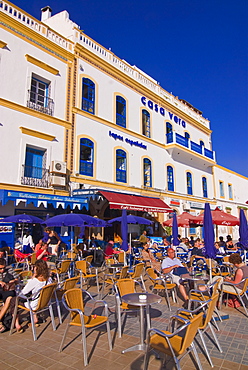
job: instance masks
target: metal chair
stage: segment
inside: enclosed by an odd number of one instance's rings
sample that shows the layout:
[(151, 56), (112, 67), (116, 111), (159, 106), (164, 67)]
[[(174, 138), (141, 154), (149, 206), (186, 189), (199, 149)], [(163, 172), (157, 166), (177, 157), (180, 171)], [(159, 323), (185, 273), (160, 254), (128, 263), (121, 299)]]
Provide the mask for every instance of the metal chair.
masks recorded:
[[(37, 292), (29, 298), (25, 297), (27, 296), (21, 295), (17, 296), (12, 322), (11, 324), (10, 335), (12, 334), (14, 327), (18, 309), (25, 310), (23, 311), (28, 311), (30, 314), (30, 318), (32, 327), (32, 331), (34, 340), (35, 342), (37, 339), (36, 330), (34, 320), (34, 314), (36, 314), (44, 311), (48, 309), (49, 309), (50, 314), (53, 328), (54, 332), (56, 329), (51, 301), (52, 296), (57, 286), (57, 283), (54, 283), (46, 285), (40, 290), (39, 295), (39, 299), (38, 304), (35, 310), (32, 309), (30, 304), (33, 298), (37, 298)], [(19, 303), (19, 298), (22, 298), (26, 300), (28, 304), (28, 307), (27, 307), (21, 303)]]
[[(228, 295), (231, 294), (236, 296), (240, 301), (245, 311), (246, 315), (247, 316), (248, 316), (248, 312), (244, 301), (243, 298), (244, 296), (248, 301), (248, 297), (246, 292), (248, 288), (248, 278), (245, 278), (240, 281), (245, 283), (241, 292), (238, 291), (237, 286), (237, 285), (241, 283), (235, 284), (231, 282), (227, 282), (225, 281), (223, 285), (222, 283), (220, 302), (220, 307), (222, 306), (223, 294), (224, 293), (228, 294), (227, 295), (227, 302), (228, 300)], [(231, 292), (227, 290), (225, 290), (225, 286), (228, 286), (233, 288), (233, 292)]]
[(130, 278), (135, 280), (138, 281), (140, 280), (144, 290), (146, 290), (146, 289), (143, 278), (143, 273), (145, 265), (145, 263), (138, 263), (134, 268), (134, 272), (129, 274)]
[(57, 277), (57, 280), (58, 282), (63, 281), (67, 276), (69, 279), (69, 271), (71, 263), (71, 260), (63, 260), (60, 265), (60, 267), (55, 268), (57, 269), (53, 269), (52, 268), (51, 273), (55, 273)]
[(104, 291), (106, 284), (111, 285), (112, 285), (112, 291), (113, 289), (114, 283), (119, 279), (123, 279), (128, 277), (128, 272), (129, 266), (126, 266), (122, 267), (120, 272), (115, 272), (112, 274), (105, 274), (105, 272), (103, 278), (102, 293), (104, 293)]
[(193, 351), (199, 370), (203, 370), (201, 365), (200, 360), (193, 342), (199, 326), (202, 320), (203, 314), (204, 313), (200, 313), (193, 318), (189, 320), (178, 316), (172, 316), (170, 319), (170, 325), (172, 326), (179, 323), (182, 326), (176, 328), (173, 332), (169, 331), (163, 331), (152, 328), (153, 329), (148, 330), (147, 348), (144, 361), (144, 370), (148, 368), (149, 357), (149, 353), (150, 349), (161, 352), (168, 356), (172, 357), (175, 363), (176, 369), (181, 370), (180, 361), (189, 353)]
[(169, 291), (171, 292), (174, 303), (176, 300), (175, 296), (176, 298), (175, 292), (176, 284), (171, 282), (172, 281), (166, 281), (164, 277), (161, 275), (158, 276), (155, 272), (153, 268), (147, 268), (146, 271), (146, 273), (148, 277), (152, 283), (153, 284), (152, 288), (152, 292), (155, 290), (159, 291), (163, 291), (164, 293), (165, 298), (167, 302), (169, 310), (171, 310), (171, 308), (169, 298)]
[[(110, 331), (110, 327), (108, 319), (108, 309), (107, 304), (103, 301), (95, 301), (93, 310), (100, 302), (104, 307), (105, 316), (97, 315), (91, 314), (87, 316), (84, 313), (84, 308), (83, 293), (81, 289), (75, 288), (71, 289), (64, 293), (62, 300), (65, 307), (70, 313), (70, 320), (67, 326), (63, 337), (60, 345), (59, 352), (63, 351), (63, 347), (66, 336), (70, 326), (74, 326), (81, 327), (84, 359), (84, 365), (87, 366), (88, 364), (88, 360), (86, 344), (86, 329), (94, 329), (99, 327), (102, 325), (106, 325), (109, 345), (110, 350), (112, 350), (112, 340)], [(86, 293), (94, 302), (94, 300), (88, 292), (83, 292)]]
[(85, 282), (85, 280), (95, 279), (96, 281), (98, 294), (99, 292), (99, 288), (98, 271), (96, 268), (94, 273), (91, 272), (90, 264), (85, 260), (75, 261), (75, 267), (76, 265), (75, 272), (77, 272), (80, 276), (80, 284), (81, 290), (83, 286), (83, 282)]
[(60, 302), (62, 301), (62, 297), (63, 295), (67, 290), (75, 288), (79, 280), (79, 277), (74, 277), (72, 278), (66, 279), (65, 281), (61, 282), (57, 288), (54, 293), (54, 298), (55, 296), (57, 310), (60, 324), (62, 324), (62, 318), (60, 306)]

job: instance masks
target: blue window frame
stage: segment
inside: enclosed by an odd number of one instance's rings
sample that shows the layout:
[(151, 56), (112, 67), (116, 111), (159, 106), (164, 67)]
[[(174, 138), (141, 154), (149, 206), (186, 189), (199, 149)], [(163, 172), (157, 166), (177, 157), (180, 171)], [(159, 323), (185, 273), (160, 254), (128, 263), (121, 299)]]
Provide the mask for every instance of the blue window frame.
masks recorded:
[(150, 113), (147, 111), (146, 110), (142, 110), (142, 134), (145, 136), (150, 138)]
[(80, 141), (80, 160), (79, 173), (83, 175), (89, 176), (93, 176), (94, 153), (94, 143), (90, 140), (85, 138), (81, 138)]
[(86, 111), (92, 114), (96, 113), (95, 112), (95, 84), (91, 80), (87, 78), (83, 78), (82, 85), (82, 110)]
[(192, 195), (193, 194), (192, 183), (192, 174), (189, 172), (186, 173), (187, 189), (187, 193), (188, 195)]
[(168, 144), (173, 142), (173, 135), (172, 124), (168, 122), (166, 122), (166, 140), (167, 144)]
[(24, 172), (24, 176), (27, 177), (33, 178), (42, 179), (43, 171), (43, 167), (45, 167), (45, 162), (44, 164), (45, 156), (45, 150), (36, 149), (31, 147), (26, 147), (25, 167)]
[(205, 145), (203, 141), (201, 139), (200, 141), (200, 145), (204, 147)]
[(208, 197), (207, 186), (207, 181), (206, 177), (203, 177), (202, 179), (202, 183), (203, 197), (207, 198)]
[(144, 186), (148, 187), (152, 187), (152, 168), (151, 161), (147, 158), (146, 157), (143, 161), (143, 166), (144, 182)]
[(126, 156), (126, 152), (123, 150), (118, 149), (117, 151), (116, 149), (116, 181), (126, 183), (127, 179), (127, 173)]
[(116, 96), (116, 124), (122, 127), (126, 128), (126, 100), (120, 96)]
[(167, 166), (167, 187), (168, 191), (174, 191), (174, 178), (173, 167), (171, 166)]

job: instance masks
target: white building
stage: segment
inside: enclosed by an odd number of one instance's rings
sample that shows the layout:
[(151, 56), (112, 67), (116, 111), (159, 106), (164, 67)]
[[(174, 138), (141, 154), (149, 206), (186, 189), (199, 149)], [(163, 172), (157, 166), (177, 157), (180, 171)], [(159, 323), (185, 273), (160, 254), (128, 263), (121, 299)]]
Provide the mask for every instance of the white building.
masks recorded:
[[(0, 31), (1, 59), (0, 65), (1, 107), (1, 133), (0, 160), (1, 168), (0, 191), (12, 191), (46, 195), (45, 207), (52, 197), (54, 206), (61, 204), (64, 209), (71, 202), (71, 208), (86, 206), (85, 197), (89, 199), (90, 212), (104, 218), (109, 216), (109, 208), (120, 208), (126, 205), (125, 194), (138, 196), (134, 200), (143, 202), (141, 207), (130, 205), (129, 209), (148, 211), (160, 222), (167, 218), (161, 211), (158, 204), (152, 209), (153, 198), (160, 198), (180, 214), (184, 209), (196, 214), (202, 210), (207, 200), (213, 209), (218, 205), (237, 217), (239, 207), (246, 208), (247, 178), (220, 166), (216, 162), (211, 140), (210, 122), (203, 117), (201, 112), (188, 103), (167, 92), (152, 78), (137, 68), (120, 59), (81, 31), (79, 26), (70, 20), (67, 10), (52, 16), (49, 6), (43, 9), (41, 22), (35, 19), (7, 1), (0, 1), (0, 16), (2, 20)], [(229, 229), (223, 227), (222, 234), (232, 233), (237, 238), (237, 228)], [(123, 199), (118, 206), (110, 197), (116, 194)], [(7, 204), (8, 197), (5, 193), (2, 197), (2, 204)], [(145, 197), (150, 197), (151, 207), (146, 207)], [(21, 199), (20, 194), (16, 194), (16, 205)], [(41, 200), (33, 204), (39, 209)], [(6, 214), (1, 209), (0, 215)]]

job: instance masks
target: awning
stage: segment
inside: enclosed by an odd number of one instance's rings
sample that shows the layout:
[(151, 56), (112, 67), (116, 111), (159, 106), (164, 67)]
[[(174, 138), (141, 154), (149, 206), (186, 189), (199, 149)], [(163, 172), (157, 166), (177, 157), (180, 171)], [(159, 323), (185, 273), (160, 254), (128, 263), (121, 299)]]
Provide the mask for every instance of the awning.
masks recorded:
[(78, 207), (79, 211), (80, 210), (85, 207), (88, 210), (88, 198), (53, 195), (38, 193), (34, 193), (14, 191), (4, 190), (0, 190), (0, 202), (3, 206), (10, 200), (14, 201), (16, 207), (20, 202), (24, 202), (27, 205), (33, 203), (36, 208), (42, 205), (47, 209), (48, 204), (52, 204), (54, 208), (58, 208), (60, 206), (63, 208), (67, 208), (69, 205), (72, 210)]
[(173, 210), (164, 202), (160, 198), (146, 197), (141, 196), (112, 192), (104, 191), (100, 191), (100, 194), (104, 196), (108, 200), (111, 209), (123, 209), (139, 211), (150, 212), (164, 213), (169, 212), (173, 212)]

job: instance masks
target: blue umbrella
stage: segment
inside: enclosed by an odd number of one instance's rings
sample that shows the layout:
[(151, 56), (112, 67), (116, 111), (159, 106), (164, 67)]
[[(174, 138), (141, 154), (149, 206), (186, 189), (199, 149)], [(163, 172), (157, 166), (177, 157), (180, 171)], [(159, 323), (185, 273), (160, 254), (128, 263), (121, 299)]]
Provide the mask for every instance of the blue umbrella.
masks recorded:
[(121, 230), (122, 240), (122, 244), (121, 248), (125, 251), (129, 250), (128, 249), (128, 228), (127, 217), (127, 213), (126, 209), (124, 209), (122, 210), (121, 225)]
[(65, 214), (59, 215), (52, 217), (47, 220), (43, 221), (42, 223), (47, 225), (48, 226), (60, 226), (58, 227), (65, 226), (96, 226), (94, 227), (102, 226), (106, 226), (107, 223), (103, 220), (87, 215), (83, 214), (79, 214), (71, 213), (69, 214)]
[(173, 215), (172, 232), (172, 237), (173, 243), (172, 241), (173, 246), (177, 246), (181, 243), (180, 242), (178, 238), (178, 227), (176, 214), (175, 211)]
[(31, 224), (38, 223), (43, 223), (43, 221), (42, 219), (31, 215), (23, 214), (18, 214), (20, 215), (15, 215), (7, 217), (2, 220), (2, 222), (6, 222), (21, 223), (33, 223)]
[(243, 209), (240, 209), (240, 213), (239, 217), (240, 221), (239, 231), (240, 239), (240, 243), (243, 249), (247, 250), (248, 248), (248, 229), (247, 220)]
[[(127, 215), (127, 223), (130, 224), (139, 224), (150, 225), (154, 222), (142, 217), (137, 216), (133, 215), (129, 214), (131, 215)], [(119, 217), (109, 220), (108, 223), (111, 224), (114, 222), (120, 222), (122, 221), (122, 217), (123, 216)]]
[(212, 220), (212, 216), (209, 203), (205, 203), (204, 216), (203, 222), (204, 232), (205, 257), (210, 259), (210, 267), (209, 265), (210, 273), (210, 283), (212, 280), (212, 272), (211, 259), (215, 259), (217, 251), (214, 245), (214, 229)]

